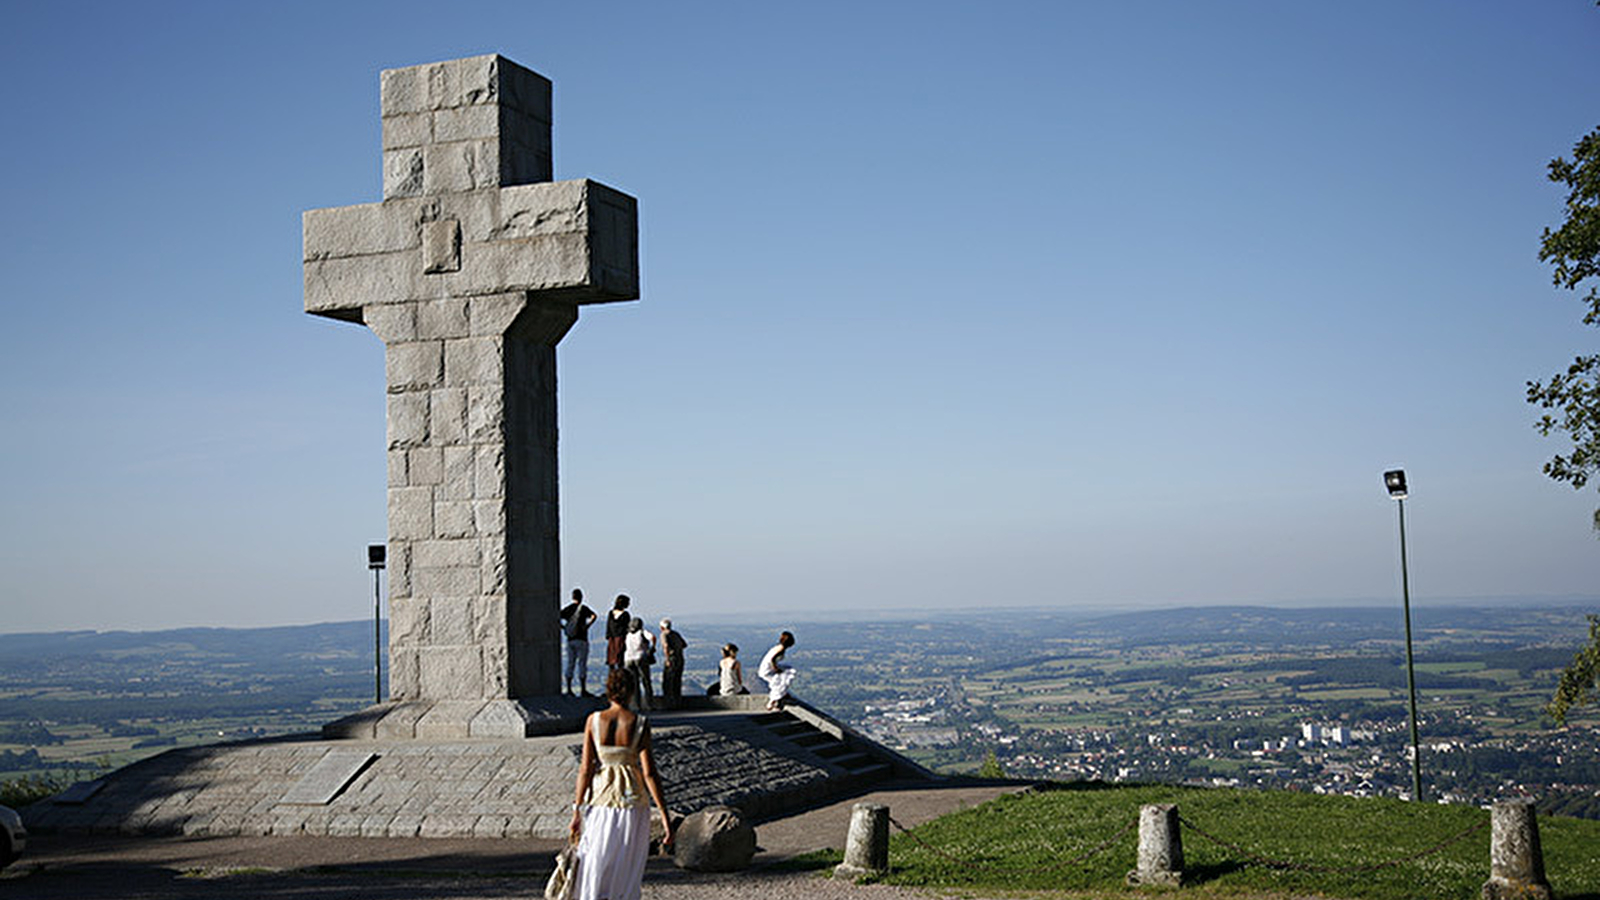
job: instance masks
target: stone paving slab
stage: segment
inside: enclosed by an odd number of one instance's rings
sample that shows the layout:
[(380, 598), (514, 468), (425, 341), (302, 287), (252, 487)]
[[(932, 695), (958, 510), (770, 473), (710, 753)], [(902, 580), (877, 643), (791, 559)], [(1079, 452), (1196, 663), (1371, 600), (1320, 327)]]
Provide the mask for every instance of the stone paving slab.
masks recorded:
[[(180, 835), (204, 837), (245, 835), (423, 838), (560, 838), (565, 832), (580, 753), (579, 733), (516, 739), (437, 741), (405, 740), (325, 740), (315, 735), (172, 750), (110, 774), (95, 794), (77, 803), (44, 801), (23, 811), (30, 830), (40, 833)], [(762, 727), (751, 712), (723, 710), (652, 715), (657, 758), (669, 808), (682, 815), (714, 804), (736, 805), (758, 820), (870, 786), (847, 771)]]

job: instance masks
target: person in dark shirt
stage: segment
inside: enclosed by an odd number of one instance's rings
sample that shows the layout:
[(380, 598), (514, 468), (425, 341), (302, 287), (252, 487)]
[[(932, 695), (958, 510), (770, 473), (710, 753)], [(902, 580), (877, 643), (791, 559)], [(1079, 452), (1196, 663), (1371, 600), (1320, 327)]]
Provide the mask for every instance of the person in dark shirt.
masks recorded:
[(572, 592), (572, 602), (561, 610), (560, 615), (563, 632), (566, 638), (568, 654), (565, 675), (564, 694), (570, 694), (575, 669), (577, 673), (582, 696), (591, 696), (587, 690), (587, 660), (589, 648), (589, 628), (598, 618), (597, 614), (584, 603), (582, 589), (575, 588)]
[(682, 682), (684, 667), (684, 652), (686, 641), (679, 632), (673, 629), (671, 620), (664, 618), (660, 621), (659, 642), (664, 654), (662, 673), (662, 696), (669, 709), (679, 704), (682, 696)]
[(631, 600), (626, 594), (619, 594), (615, 599), (613, 608), (608, 615), (606, 622), (607, 653), (606, 658), (608, 667), (612, 670), (623, 668), (624, 664), (625, 641), (631, 616), (627, 610)]

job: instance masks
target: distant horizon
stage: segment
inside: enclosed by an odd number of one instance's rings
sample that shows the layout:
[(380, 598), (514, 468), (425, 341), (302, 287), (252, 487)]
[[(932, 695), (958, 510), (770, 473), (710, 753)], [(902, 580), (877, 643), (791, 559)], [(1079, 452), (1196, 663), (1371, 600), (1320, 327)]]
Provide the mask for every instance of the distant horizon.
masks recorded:
[[(723, 612), (664, 615), (685, 628), (705, 624), (757, 624), (778, 620), (804, 624), (913, 621), (921, 619), (958, 620), (991, 616), (997, 613), (1045, 613), (1055, 617), (1094, 619), (1122, 614), (1211, 609), (1315, 610), (1374, 609), (1392, 606), (1399, 615), (1402, 601), (1398, 598), (1354, 598), (1320, 601), (1289, 601), (1273, 603), (1185, 603), (1109, 606), (1019, 605), (866, 610), (836, 607), (808, 608), (802, 615), (778, 616), (770, 612)], [(1482, 595), (1467, 597), (1411, 598), (1412, 610), (1429, 609), (1509, 607), (1524, 610), (1548, 608), (1559, 609), (1593, 605), (1600, 613), (1600, 595), (1529, 595), (1510, 597)], [(371, 617), (246, 625), (180, 624), (153, 627), (69, 628), (46, 630), (0, 630), (0, 637), (76, 634), (140, 634), (192, 630), (257, 630), (362, 624), (371, 624)], [(646, 620), (653, 623), (661, 614), (649, 613)], [(385, 614), (380, 621), (387, 627), (388, 618)]]

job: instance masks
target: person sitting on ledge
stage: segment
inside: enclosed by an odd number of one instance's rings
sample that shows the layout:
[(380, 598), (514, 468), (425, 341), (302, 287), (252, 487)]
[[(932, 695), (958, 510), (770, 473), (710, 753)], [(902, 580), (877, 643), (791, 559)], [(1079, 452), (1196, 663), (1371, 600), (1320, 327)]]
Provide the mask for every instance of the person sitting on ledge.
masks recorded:
[(741, 664), (737, 657), (739, 647), (731, 642), (722, 646), (722, 657), (719, 663), (719, 695), (730, 696), (750, 693), (743, 683)]

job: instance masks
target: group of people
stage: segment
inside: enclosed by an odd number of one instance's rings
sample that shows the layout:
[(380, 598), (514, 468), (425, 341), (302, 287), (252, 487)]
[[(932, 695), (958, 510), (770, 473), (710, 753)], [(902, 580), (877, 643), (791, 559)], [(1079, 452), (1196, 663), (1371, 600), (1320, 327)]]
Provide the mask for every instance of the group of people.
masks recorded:
[[(631, 599), (625, 594), (618, 594), (605, 621), (606, 659), (609, 673), (624, 671), (636, 680), (637, 703), (647, 711), (654, 703), (650, 667), (657, 662), (656, 651), (659, 645), (662, 654), (661, 691), (662, 699), (669, 707), (681, 700), (685, 639), (672, 626), (671, 619), (661, 618), (657, 635), (644, 628), (644, 620), (630, 613)], [(584, 601), (581, 589), (573, 589), (571, 603), (561, 609), (560, 618), (568, 649), (563, 692), (572, 695), (573, 677), (577, 675), (580, 695), (587, 697), (587, 660), (589, 653), (589, 629), (600, 618)]]
[[(657, 663), (657, 648), (661, 651), (661, 700), (669, 709), (681, 702), (686, 641), (667, 617), (660, 620), (658, 634), (652, 634), (641, 619), (630, 612), (631, 597), (619, 593), (605, 619), (606, 661), (610, 673), (624, 671), (634, 679), (636, 691), (633, 701), (644, 711), (656, 705), (650, 668)], [(568, 650), (563, 692), (571, 696), (575, 674), (581, 696), (591, 696), (586, 687), (590, 629), (600, 618), (584, 601), (582, 589), (574, 588), (571, 602), (560, 610), (560, 619)], [(793, 634), (785, 630), (763, 657), (756, 673), (768, 684), (767, 710), (779, 710), (795, 677), (794, 669), (784, 663), (785, 652), (795, 644)], [(723, 644), (718, 681), (710, 692), (727, 696), (747, 693), (735, 643)]]
[[(578, 861), (574, 894), (580, 900), (639, 900), (650, 840), (649, 802), (653, 802), (662, 816), (664, 846), (673, 844), (676, 829), (665, 805), (655, 762), (648, 719), (643, 713), (650, 703), (649, 663), (656, 640), (628, 610), (631, 600), (619, 594), (606, 622), (608, 672), (605, 694), (608, 706), (586, 717), (570, 829)], [(573, 602), (560, 611), (569, 649), (565, 691), (570, 695), (572, 676), (576, 670), (582, 695), (587, 696), (587, 630), (600, 618), (584, 604), (581, 590), (574, 589)], [(767, 710), (779, 709), (796, 674), (783, 658), (795, 642), (792, 632), (782, 631), (776, 644), (764, 655), (757, 673), (769, 684)], [(663, 699), (680, 699), (685, 641), (664, 618), (659, 639), (665, 655), (662, 676)], [(719, 667), (718, 693), (729, 695), (746, 693), (736, 644), (725, 644)]]

